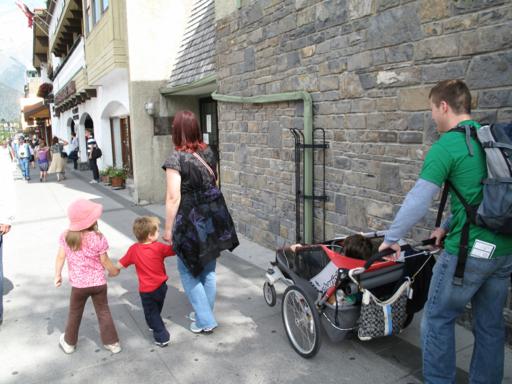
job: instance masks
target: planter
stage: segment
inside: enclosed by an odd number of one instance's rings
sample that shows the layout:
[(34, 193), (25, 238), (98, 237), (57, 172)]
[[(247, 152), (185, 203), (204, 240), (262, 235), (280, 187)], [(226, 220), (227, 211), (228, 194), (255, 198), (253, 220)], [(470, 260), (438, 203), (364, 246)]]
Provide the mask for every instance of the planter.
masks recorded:
[(111, 184), (110, 177), (111, 176), (105, 175), (101, 176), (100, 177), (101, 182), (105, 184), (105, 185), (109, 185)]
[(124, 188), (125, 184), (125, 179), (122, 177), (116, 176), (112, 176), (110, 177), (111, 187), (114, 188), (120, 189)]

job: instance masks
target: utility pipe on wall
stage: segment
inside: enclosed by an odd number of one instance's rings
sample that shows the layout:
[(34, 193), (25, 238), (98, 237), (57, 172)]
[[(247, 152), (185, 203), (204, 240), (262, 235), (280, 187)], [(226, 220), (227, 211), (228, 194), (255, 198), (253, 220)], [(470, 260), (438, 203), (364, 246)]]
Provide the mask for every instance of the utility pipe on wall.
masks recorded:
[[(215, 92), (210, 96), (215, 100), (231, 103), (235, 103), (258, 104), (302, 100), (304, 107), (303, 117), (304, 129), (304, 144), (313, 144), (313, 118), (312, 99), (310, 94), (305, 91), (298, 91), (296, 92), (279, 93), (277, 94), (252, 96), (247, 97), (241, 96), (222, 95)], [(312, 196), (313, 192), (313, 171), (312, 167), (313, 161), (313, 148), (305, 148), (304, 153), (304, 188), (303, 195), (308, 196)], [(304, 243), (308, 244), (312, 243), (313, 225), (313, 203), (312, 199), (304, 199)]]

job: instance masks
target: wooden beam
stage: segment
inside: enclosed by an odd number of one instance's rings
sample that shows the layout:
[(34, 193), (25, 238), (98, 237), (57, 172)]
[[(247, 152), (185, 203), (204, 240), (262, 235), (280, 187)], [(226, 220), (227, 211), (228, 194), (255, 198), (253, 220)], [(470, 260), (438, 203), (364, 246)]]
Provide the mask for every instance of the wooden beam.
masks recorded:
[(96, 89), (92, 88), (88, 88), (87, 90), (86, 88), (87, 95), (90, 97), (88, 98), (97, 97), (97, 94)]

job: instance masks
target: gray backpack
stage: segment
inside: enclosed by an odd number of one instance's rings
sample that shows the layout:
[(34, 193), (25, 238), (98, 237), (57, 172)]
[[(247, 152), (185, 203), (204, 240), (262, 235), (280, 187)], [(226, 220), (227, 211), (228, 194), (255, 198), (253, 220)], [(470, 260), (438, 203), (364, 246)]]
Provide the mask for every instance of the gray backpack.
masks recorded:
[(470, 136), (474, 137), (482, 146), (485, 152), (488, 177), (482, 181), (483, 187), (483, 198), (480, 204), (474, 205), (469, 205), (457, 189), (447, 180), (442, 195), (436, 223), (436, 227), (440, 226), (442, 215), (446, 202), (449, 188), (453, 191), (464, 207), (466, 214), (466, 221), (462, 229), (457, 266), (454, 279), (454, 284), (462, 284), (462, 280), (468, 251), (469, 232), (470, 224), (481, 226), (499, 234), (512, 235), (512, 122), (482, 126), (479, 130), (467, 125), (454, 127), (451, 131), (461, 132), (466, 135), (466, 141), (470, 156), (474, 156), (470, 141)]

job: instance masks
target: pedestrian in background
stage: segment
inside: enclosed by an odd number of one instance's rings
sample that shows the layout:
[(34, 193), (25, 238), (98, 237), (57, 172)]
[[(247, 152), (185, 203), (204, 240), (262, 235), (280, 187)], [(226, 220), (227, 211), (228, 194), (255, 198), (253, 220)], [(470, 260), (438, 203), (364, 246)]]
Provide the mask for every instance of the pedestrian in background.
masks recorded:
[(216, 160), (213, 151), (203, 142), (198, 122), (194, 114), (189, 111), (180, 111), (175, 116), (172, 127), (172, 139), (175, 149), (162, 166), (166, 173), (167, 186), (166, 195), (166, 219), (163, 239), (171, 244), (178, 257), (178, 267), (183, 287), (194, 310), (189, 316), (192, 321), (189, 329), (195, 333), (209, 333), (218, 325), (213, 312), (216, 293), (216, 261), (222, 250), (233, 250), (239, 243), (233, 222), (221, 192), (216, 185)]
[(96, 141), (93, 136), (91, 130), (86, 129), (85, 135), (86, 139), (87, 151), (89, 166), (93, 174), (93, 179), (89, 182), (92, 184), (99, 183), (99, 171), (97, 163), (97, 159), (99, 158), (97, 154), (99, 150)]
[(23, 178), (27, 181), (30, 180), (30, 170), (29, 165), (31, 154), (31, 148), (29, 144), (25, 140), (23, 136), (19, 136), (19, 143), (17, 147), (17, 153), (22, 174)]
[(12, 165), (10, 159), (10, 154), (4, 148), (0, 148), (0, 185), (2, 186), (2, 190), (0, 194), (0, 326), (3, 322), (3, 246), (4, 236), (10, 231), (12, 223), (14, 219), (15, 209), (16, 205), (15, 188), (12, 170)]
[(51, 173), (56, 173), (57, 177), (57, 181), (59, 182), (65, 179), (65, 170), (66, 158), (62, 154), (64, 150), (64, 146), (69, 143), (65, 140), (59, 139), (58, 137), (54, 136), (52, 140), (52, 144), (50, 148), (51, 156), (51, 163), (47, 173), (53, 174)]
[(102, 205), (83, 199), (77, 199), (68, 208), (69, 228), (61, 234), (59, 242), (60, 246), (56, 259), (54, 285), (59, 288), (63, 282), (61, 273), (66, 259), (68, 265), (69, 281), (71, 285), (71, 292), (69, 312), (65, 331), (60, 337), (59, 343), (64, 352), (68, 354), (75, 352), (81, 319), (87, 299), (91, 296), (98, 320), (101, 338), (103, 344), (105, 348), (115, 354), (121, 351), (118, 335), (111, 314), (108, 303), (105, 270), (112, 276), (119, 274), (119, 270), (114, 266), (107, 254), (109, 246), (105, 237), (99, 232), (97, 222), (101, 216), (103, 209)]
[(79, 142), (77, 136), (75, 132), (72, 132), (71, 135), (70, 145), (68, 157), (73, 161), (73, 166), (76, 171), (78, 167), (78, 162)]
[(164, 261), (166, 257), (175, 255), (173, 248), (158, 241), (159, 235), (159, 229), (160, 221), (155, 217), (138, 217), (133, 224), (133, 231), (136, 238), (137, 242), (130, 247), (125, 255), (121, 258), (117, 264), (117, 269), (126, 268), (133, 264), (135, 266), (139, 284), (139, 291), (146, 321), (149, 328), (153, 333), (155, 344), (160, 347), (166, 347), (170, 340), (170, 335), (162, 319), (161, 315), (167, 291), (167, 283), (168, 277), (166, 273)]
[(40, 172), (40, 182), (47, 182), (47, 175), (49, 167), (50, 157), (50, 149), (42, 138), (39, 142), (35, 152), (35, 157), (37, 161)]

